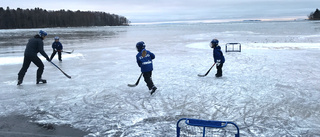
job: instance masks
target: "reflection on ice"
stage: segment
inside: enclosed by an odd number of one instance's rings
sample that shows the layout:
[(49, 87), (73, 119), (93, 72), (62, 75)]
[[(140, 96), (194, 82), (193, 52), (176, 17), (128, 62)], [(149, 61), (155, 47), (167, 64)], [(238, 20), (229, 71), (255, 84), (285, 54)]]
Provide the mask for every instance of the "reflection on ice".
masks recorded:
[[(23, 63), (23, 56), (14, 56), (12, 57), (0, 57), (0, 65), (6, 65), (21, 64)], [(71, 54), (67, 54), (61, 56), (63, 56), (63, 59), (67, 59), (68, 60), (72, 58), (78, 57), (82, 57), (84, 56), (80, 53), (75, 53)], [(46, 61), (44, 57), (40, 56), (40, 58), (43, 60), (41, 61)], [(56, 58), (55, 58), (51, 61), (55, 61)]]

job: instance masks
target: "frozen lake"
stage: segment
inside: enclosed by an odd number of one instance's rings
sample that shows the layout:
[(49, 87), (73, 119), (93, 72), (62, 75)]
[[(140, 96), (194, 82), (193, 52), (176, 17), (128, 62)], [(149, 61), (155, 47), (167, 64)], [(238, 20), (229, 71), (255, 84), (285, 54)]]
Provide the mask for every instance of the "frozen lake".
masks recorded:
[[(44, 40), (46, 54), (51, 55), (51, 44), (55, 36), (59, 36), (65, 51), (75, 50), (72, 54), (62, 54), (62, 62), (58, 62), (57, 56), (52, 60), (73, 79), (66, 78), (61, 72), (42, 57), (45, 67), (43, 78), (47, 79), (48, 84), (35, 85), (36, 66), (32, 64), (29, 69), (21, 86), (17, 86), (17, 74), (23, 63), (23, 52), (28, 39), (37, 33), (39, 29), (0, 30), (0, 116), (19, 114), (36, 118), (38, 123), (69, 124), (78, 129), (91, 132), (88, 136), (176, 136), (176, 122), (183, 117), (208, 120), (231, 121), (239, 126), (241, 136), (320, 136), (320, 61), (320, 22), (298, 21), (291, 22), (240, 22), (201, 24), (177, 24), (143, 25), (115, 27), (54, 28), (44, 28), (48, 33), (48, 37)], [(133, 88), (126, 85), (135, 83), (140, 74), (140, 70), (136, 63), (135, 56), (137, 52), (134, 45), (140, 41), (145, 41), (147, 49), (155, 54), (153, 80), (158, 89), (155, 95), (151, 96), (145, 83), (142, 79), (139, 85)], [(237, 42), (242, 44), (242, 52), (224, 52), (226, 61), (223, 67), (223, 78), (214, 78), (215, 68), (205, 77), (198, 77), (197, 74), (203, 74), (213, 65), (212, 51), (208, 44), (213, 38), (219, 39), (223, 52), (226, 43)]]

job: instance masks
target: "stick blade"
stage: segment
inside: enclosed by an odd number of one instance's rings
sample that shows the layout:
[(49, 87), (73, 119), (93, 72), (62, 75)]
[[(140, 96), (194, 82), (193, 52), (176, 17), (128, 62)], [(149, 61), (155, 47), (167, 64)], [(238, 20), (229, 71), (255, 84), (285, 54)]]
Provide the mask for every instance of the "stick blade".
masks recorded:
[(199, 77), (205, 77), (207, 75), (204, 75), (198, 74)]
[(71, 79), (71, 76), (70, 76), (61, 70), (61, 71), (67, 78)]
[(134, 84), (128, 84), (129, 87), (136, 87), (138, 85)]
[(69, 54), (73, 53), (74, 50), (70, 51), (72, 52), (64, 51), (62, 51)]

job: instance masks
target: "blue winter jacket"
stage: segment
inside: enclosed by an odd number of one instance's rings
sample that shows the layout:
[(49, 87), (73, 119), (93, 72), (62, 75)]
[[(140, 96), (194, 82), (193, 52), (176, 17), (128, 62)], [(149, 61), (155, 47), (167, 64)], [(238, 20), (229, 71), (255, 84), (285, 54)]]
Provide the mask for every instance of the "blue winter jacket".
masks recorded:
[(221, 47), (220, 46), (216, 46), (213, 51), (213, 55), (214, 61), (216, 64), (217, 60), (221, 60), (220, 63), (224, 63), (225, 61), (225, 59), (221, 50)]
[[(143, 73), (144, 72), (149, 72), (153, 70), (153, 66), (152, 61), (155, 57), (155, 55), (151, 52), (147, 50), (144, 49), (136, 55), (136, 58), (138, 66), (141, 68), (141, 72)], [(146, 54), (144, 58), (142, 55), (142, 54), (145, 50)]]
[(63, 49), (63, 47), (61, 43), (59, 42), (53, 42), (52, 46), (53, 50), (59, 51)]

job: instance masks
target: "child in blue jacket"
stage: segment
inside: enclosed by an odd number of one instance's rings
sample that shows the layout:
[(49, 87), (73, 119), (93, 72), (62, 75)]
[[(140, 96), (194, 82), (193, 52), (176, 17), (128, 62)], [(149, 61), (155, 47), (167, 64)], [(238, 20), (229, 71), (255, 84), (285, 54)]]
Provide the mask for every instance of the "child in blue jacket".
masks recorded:
[(211, 48), (213, 48), (213, 54), (214, 62), (216, 63), (217, 73), (214, 75), (217, 77), (221, 77), (222, 75), (222, 70), (223, 64), (225, 61), (224, 55), (223, 54), (221, 50), (221, 47), (217, 44), (219, 44), (219, 41), (217, 39), (213, 39), (211, 42)]
[(50, 59), (51, 61), (57, 52), (58, 52), (58, 57), (59, 61), (62, 61), (61, 53), (63, 49), (63, 47), (61, 43), (59, 41), (59, 37), (56, 37), (54, 38), (55, 40), (52, 45), (53, 50), (53, 54), (52, 52)]
[(155, 55), (151, 52), (145, 49), (145, 43), (142, 41), (141, 41), (136, 44), (137, 51), (139, 52), (136, 56), (136, 60), (138, 65), (141, 69), (142, 74), (143, 72), (144, 81), (146, 82), (149, 89), (150, 91), (151, 89), (151, 95), (156, 91), (157, 87), (154, 86), (151, 76), (152, 76), (153, 66), (152, 61), (155, 57)]

